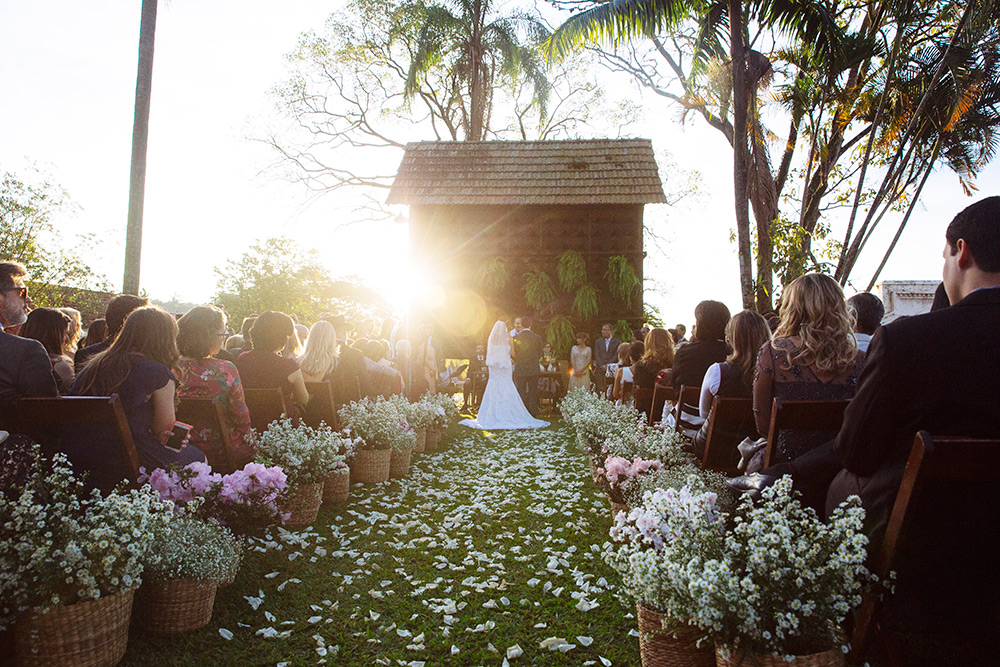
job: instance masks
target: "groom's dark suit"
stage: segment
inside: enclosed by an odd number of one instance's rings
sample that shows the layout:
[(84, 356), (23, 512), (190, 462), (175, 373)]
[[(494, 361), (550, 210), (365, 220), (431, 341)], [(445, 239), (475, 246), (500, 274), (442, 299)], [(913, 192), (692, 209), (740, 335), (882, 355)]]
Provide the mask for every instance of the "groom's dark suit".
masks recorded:
[(540, 372), (540, 359), (542, 351), (542, 338), (529, 329), (522, 329), (514, 338), (512, 355), (514, 360), (513, 379), (519, 393), (526, 407), (533, 416), (537, 416), (539, 407), (538, 390), (538, 383)]

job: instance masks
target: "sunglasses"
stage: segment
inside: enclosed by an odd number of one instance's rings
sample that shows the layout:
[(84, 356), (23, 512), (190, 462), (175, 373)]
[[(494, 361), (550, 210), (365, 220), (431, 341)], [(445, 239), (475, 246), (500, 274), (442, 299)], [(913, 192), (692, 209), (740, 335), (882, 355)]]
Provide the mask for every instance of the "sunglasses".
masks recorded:
[(7, 292), (15, 291), (22, 300), (28, 300), (28, 288), (23, 286), (21, 287), (14, 287), (6, 288), (0, 291)]

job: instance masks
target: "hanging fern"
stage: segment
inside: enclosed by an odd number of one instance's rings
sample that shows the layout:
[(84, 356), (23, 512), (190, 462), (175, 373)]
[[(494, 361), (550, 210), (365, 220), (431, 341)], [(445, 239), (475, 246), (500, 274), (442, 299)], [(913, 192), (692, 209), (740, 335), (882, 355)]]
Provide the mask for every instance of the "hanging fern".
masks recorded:
[(623, 342), (631, 342), (632, 340), (633, 331), (628, 321), (624, 319), (620, 319), (614, 326), (613, 335)]
[(545, 304), (555, 299), (556, 294), (551, 279), (548, 274), (540, 270), (534, 269), (524, 274), (526, 280), (525, 289), (525, 295), (527, 303), (536, 310)]
[(553, 350), (557, 356), (562, 357), (567, 354), (575, 339), (574, 329), (569, 319), (565, 316), (561, 315), (557, 315), (550, 320), (545, 329), (546, 341), (552, 345)]
[(625, 300), (630, 306), (635, 288), (640, 284), (635, 271), (624, 256), (617, 255), (609, 258), (605, 277), (608, 281), (611, 294), (618, 299)]
[(482, 290), (492, 293), (498, 293), (506, 287), (510, 279), (510, 273), (505, 260), (500, 257), (494, 257), (484, 262), (479, 268), (476, 274), (476, 283)]
[(596, 316), (598, 311), (597, 294), (597, 290), (590, 284), (581, 286), (577, 291), (572, 306), (572, 313), (583, 320), (589, 320)]
[(579, 252), (571, 250), (566, 250), (559, 256), (557, 268), (557, 272), (561, 288), (566, 291), (571, 291), (579, 287), (585, 282), (587, 277), (585, 261)]

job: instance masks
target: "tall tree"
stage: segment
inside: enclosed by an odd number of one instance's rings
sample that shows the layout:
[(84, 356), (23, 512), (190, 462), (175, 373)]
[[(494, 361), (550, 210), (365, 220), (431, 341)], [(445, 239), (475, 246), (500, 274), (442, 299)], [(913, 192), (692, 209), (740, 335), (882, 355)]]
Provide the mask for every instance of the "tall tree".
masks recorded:
[(143, 0), (141, 11), (138, 65), (134, 113), (128, 215), (127, 222), (123, 292), (138, 295), (140, 275), (142, 232), (149, 117), (151, 98), (152, 76), (157, 5), (157, 0)]
[[(580, 12), (568, 19), (555, 31), (549, 42), (551, 54), (562, 56), (578, 44), (649, 38), (683, 84), (686, 96), (694, 85), (690, 78), (696, 72), (704, 73), (711, 60), (727, 54), (726, 68), (729, 82), (721, 99), (722, 114), (713, 113), (704, 102), (685, 101), (705, 116), (711, 125), (722, 131), (734, 149), (733, 168), (735, 216), (743, 307), (770, 310), (772, 297), (770, 247), (770, 232), (777, 201), (773, 184), (763, 176), (765, 162), (759, 152), (760, 132), (750, 132), (757, 107), (756, 89), (772, 67), (766, 55), (748, 48), (750, 24), (756, 24), (775, 33), (783, 33), (825, 55), (832, 61), (839, 59), (842, 32), (824, 6), (811, 0), (666, 0), (613, 0)], [(693, 41), (693, 72), (685, 73), (659, 40), (660, 34), (676, 34), (693, 22), (697, 27)], [(749, 203), (754, 203), (758, 242), (758, 268), (756, 286), (753, 278)], [(640, 66), (627, 68), (640, 77), (644, 74)]]

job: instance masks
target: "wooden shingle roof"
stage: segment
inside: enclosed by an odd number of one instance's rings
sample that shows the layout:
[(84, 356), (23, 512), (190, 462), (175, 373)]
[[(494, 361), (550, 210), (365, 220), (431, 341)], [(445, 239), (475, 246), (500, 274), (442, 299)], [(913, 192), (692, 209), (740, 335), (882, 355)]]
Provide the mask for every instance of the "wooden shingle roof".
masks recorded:
[(641, 204), (666, 203), (650, 139), (602, 139), (597, 140), (444, 142), (425, 142), (409, 143), (387, 200), (387, 204), (461, 204), (484, 205), (547, 204)]

